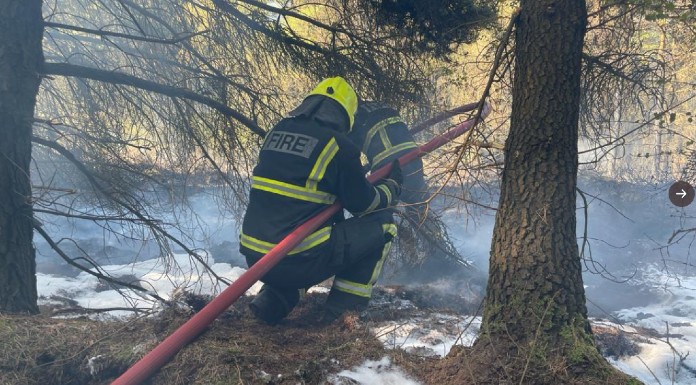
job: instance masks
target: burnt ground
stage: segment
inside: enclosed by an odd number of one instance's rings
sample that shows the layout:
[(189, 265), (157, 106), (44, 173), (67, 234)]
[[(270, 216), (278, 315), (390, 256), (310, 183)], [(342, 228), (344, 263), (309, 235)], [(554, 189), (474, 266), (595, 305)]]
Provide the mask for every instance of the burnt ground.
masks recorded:
[[(462, 383), (463, 378), (448, 375), (456, 361), (433, 358), (411, 354), (399, 349), (387, 350), (370, 331), (377, 321), (408, 319), (417, 312), (428, 311), (449, 312), (453, 314), (474, 314), (478, 308), (478, 303), (456, 295), (430, 290), (426, 287), (412, 288), (394, 286), (377, 290), (374, 307), (362, 314), (350, 314), (331, 324), (322, 323), (317, 316), (326, 294), (312, 294), (305, 298), (288, 319), (273, 327), (262, 324), (253, 319), (247, 309), (250, 297), (243, 297), (194, 342), (186, 347), (169, 363), (145, 384), (153, 385), (240, 384), (324, 384), (328, 376), (361, 364), (367, 359), (374, 360), (387, 356), (407, 374), (425, 384), (449, 385)], [(44, 309), (46, 314), (35, 316), (0, 315), (0, 385), (99, 385), (108, 384), (191, 316), (191, 311), (176, 306), (154, 316), (133, 318), (128, 321), (94, 321), (84, 316), (68, 319), (51, 318), (48, 314), (53, 309)], [(204, 299), (193, 297), (186, 302), (198, 308)], [(416, 306), (389, 306), (405, 301)]]
[[(147, 383), (152, 385), (207, 384), (320, 384), (330, 375), (363, 363), (366, 359), (377, 360), (388, 355), (394, 363), (416, 371), (425, 359), (396, 350), (388, 350), (370, 333), (370, 324), (392, 317), (407, 317), (414, 308), (367, 312), (362, 315), (350, 314), (330, 324), (320, 321), (317, 314), (327, 294), (312, 294), (306, 297), (289, 318), (277, 326), (268, 326), (256, 321), (247, 310), (250, 297), (243, 297), (193, 343), (186, 347)], [(160, 341), (189, 319), (191, 312), (178, 307), (165, 310), (156, 316), (133, 318), (128, 321), (94, 321), (84, 316), (68, 319), (55, 319), (45, 314), (34, 316), (0, 315), (0, 385), (97, 385), (108, 384)], [(379, 296), (386, 302), (396, 295), (413, 297), (418, 304), (417, 290), (393, 288), (388, 291), (381, 291)], [(201, 298), (189, 298), (189, 302), (197, 308)], [(423, 296), (424, 300), (432, 300), (432, 296)], [(46, 313), (56, 309), (45, 309)]]

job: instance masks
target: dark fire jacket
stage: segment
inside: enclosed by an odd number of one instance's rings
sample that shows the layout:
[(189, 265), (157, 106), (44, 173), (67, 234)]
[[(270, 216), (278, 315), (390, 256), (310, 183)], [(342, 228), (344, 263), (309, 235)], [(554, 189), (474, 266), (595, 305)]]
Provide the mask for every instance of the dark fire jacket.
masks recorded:
[(372, 171), (377, 169), (418, 147), (404, 122), (397, 111), (379, 102), (362, 102), (356, 115), (355, 126), (348, 136), (357, 146), (362, 146), (361, 150), (366, 155)]
[[(337, 200), (354, 216), (391, 206), (393, 199), (392, 192), (386, 184), (371, 185), (365, 178), (360, 160), (360, 151), (346, 136), (310, 117), (300, 116), (283, 119), (268, 133), (259, 155), (259, 161), (254, 169), (248, 207), (243, 222), (239, 250), (246, 255), (265, 254), (295, 228)], [(334, 219), (328, 221), (287, 255), (289, 256), (310, 250), (325, 243), (329, 239)]]
[[(406, 124), (396, 110), (379, 102), (362, 102), (358, 109), (355, 120), (355, 126), (348, 136), (357, 146), (362, 148), (362, 152), (366, 155), (371, 172), (378, 169), (418, 147)], [(424, 202), (429, 196), (428, 188), (424, 178), (422, 160), (418, 158), (401, 167), (404, 175), (403, 189), (401, 196), (401, 201), (406, 203), (413, 204)], [(418, 206), (407, 206), (407, 210), (424, 210), (426, 206), (420, 205)]]

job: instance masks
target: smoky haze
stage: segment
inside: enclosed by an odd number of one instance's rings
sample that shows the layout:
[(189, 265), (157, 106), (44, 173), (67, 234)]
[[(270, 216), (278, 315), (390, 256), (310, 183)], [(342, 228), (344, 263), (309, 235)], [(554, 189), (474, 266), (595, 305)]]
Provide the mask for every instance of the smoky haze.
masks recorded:
[[(577, 224), (578, 246), (583, 254), (584, 281), (591, 316), (608, 317), (612, 311), (663, 300), (669, 295), (669, 287), (646, 283), (645, 277), (650, 271), (661, 269), (670, 273), (690, 275), (696, 272), (690, 256), (691, 234), (686, 234), (680, 242), (665, 248), (670, 237), (677, 230), (688, 227), (694, 207), (678, 208), (670, 203), (667, 197), (668, 184), (659, 184), (616, 182), (585, 173), (579, 177), (579, 187), (587, 200), (587, 241), (584, 236), (586, 218), (583, 199), (578, 194), (577, 207)], [(453, 198), (437, 199), (433, 206), (440, 214), (457, 249), (472, 265), (473, 269), (462, 269), (455, 275), (448, 266), (423, 268), (414, 282), (430, 284), (433, 290), (458, 291), (471, 300), (480, 300), (484, 293), (495, 212), (484, 206), (495, 207), (498, 197), (497, 186), (479, 187), (468, 191), (468, 197), (481, 205), (464, 204)], [(237, 221), (216, 200), (210, 188), (201, 188), (188, 195), (188, 200), (159, 205), (164, 222), (180, 222), (180, 228), (190, 230), (188, 236), (192, 247), (202, 249), (216, 261), (246, 267), (244, 260), (238, 251)], [(156, 241), (145, 234), (132, 233), (129, 227), (116, 228), (112, 224), (108, 231), (98, 223), (70, 218), (52, 218), (42, 224), (61, 238), (71, 239), (62, 246), (73, 256), (86, 254), (100, 265), (124, 264), (160, 257), (161, 251)], [(37, 251), (37, 268), (40, 273), (74, 276), (80, 272), (64, 263), (39, 236), (34, 238)], [(391, 284), (387, 267), (382, 283)], [(90, 202), (79, 203), (85, 211), (91, 210)], [(460, 285), (462, 281), (474, 282), (478, 286)]]
[[(578, 246), (582, 256), (583, 276), (588, 302), (588, 310), (592, 316), (607, 318), (616, 310), (655, 303), (669, 298), (669, 289), (676, 281), (657, 284), (649, 279), (649, 275), (657, 271), (672, 275), (693, 275), (696, 271), (692, 262), (690, 246), (694, 239), (691, 233), (687, 233), (680, 241), (669, 244), (670, 237), (677, 231), (688, 227), (693, 207), (679, 208), (670, 203), (667, 192), (671, 183), (632, 183), (609, 180), (586, 170), (579, 177), (578, 186), (587, 200), (587, 211), (582, 195), (578, 193), (577, 206), (577, 226)], [(445, 291), (462, 290), (465, 286), (458, 284), (459, 280), (473, 280), (479, 283), (487, 277), (489, 256), (496, 211), (483, 207), (497, 205), (499, 190), (495, 185), (470, 189), (470, 198), (483, 206), (458, 204), (437, 200), (434, 207), (440, 210), (455, 246), (474, 268), (453, 276), (450, 265), (437, 270), (430, 266), (422, 271), (423, 276), (416, 282), (429, 282), (432, 289)], [(480, 292), (468, 293), (479, 297), (484, 294), (484, 287), (479, 287)]]

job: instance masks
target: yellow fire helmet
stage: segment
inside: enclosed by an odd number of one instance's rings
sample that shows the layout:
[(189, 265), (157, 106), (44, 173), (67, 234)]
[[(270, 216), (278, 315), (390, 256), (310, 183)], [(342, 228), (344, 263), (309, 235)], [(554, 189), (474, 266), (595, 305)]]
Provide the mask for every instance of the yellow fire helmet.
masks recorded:
[(341, 77), (333, 77), (325, 79), (321, 82), (310, 92), (308, 96), (315, 95), (322, 95), (331, 98), (339, 103), (344, 108), (348, 115), (349, 119), (349, 131), (352, 129), (354, 121), (354, 116), (357, 109), (357, 96), (352, 87)]

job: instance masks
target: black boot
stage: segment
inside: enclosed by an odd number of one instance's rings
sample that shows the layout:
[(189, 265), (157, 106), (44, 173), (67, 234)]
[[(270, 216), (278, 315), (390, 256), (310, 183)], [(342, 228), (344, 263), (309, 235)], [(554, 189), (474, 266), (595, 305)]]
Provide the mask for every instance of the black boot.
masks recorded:
[(299, 300), (299, 292), (296, 290), (291, 290), (286, 293), (273, 288), (268, 285), (264, 285), (256, 297), (249, 305), (250, 309), (256, 318), (270, 325), (276, 325), (290, 313)]
[(359, 313), (367, 309), (369, 298), (354, 295), (332, 288), (323, 307), (323, 314), (319, 317), (323, 324), (328, 319), (329, 323), (339, 318), (346, 312), (350, 311)]

